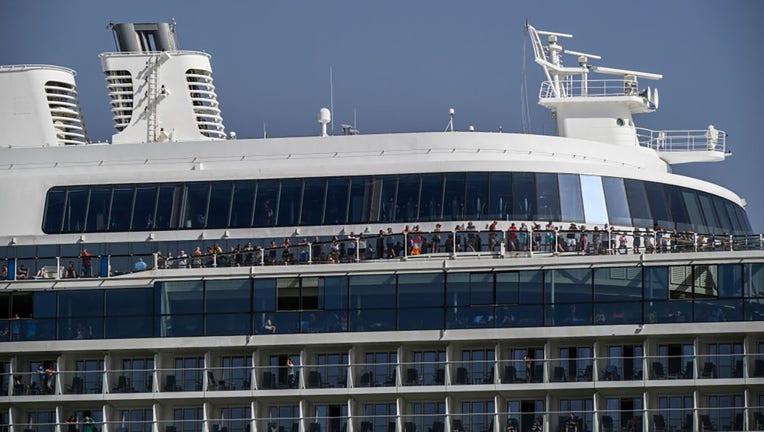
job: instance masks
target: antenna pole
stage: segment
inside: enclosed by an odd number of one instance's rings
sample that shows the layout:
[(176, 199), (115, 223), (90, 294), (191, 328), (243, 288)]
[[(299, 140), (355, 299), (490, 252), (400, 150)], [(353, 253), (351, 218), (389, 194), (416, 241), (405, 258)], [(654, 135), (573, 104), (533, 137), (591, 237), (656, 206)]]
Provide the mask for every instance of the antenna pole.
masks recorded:
[[(333, 72), (332, 67), (331, 65), (329, 69), (330, 89), (330, 110), (333, 114), (334, 113), (333, 102)], [(333, 123), (334, 116), (332, 116), (331, 121), (331, 132), (333, 136), (334, 134), (334, 121)]]

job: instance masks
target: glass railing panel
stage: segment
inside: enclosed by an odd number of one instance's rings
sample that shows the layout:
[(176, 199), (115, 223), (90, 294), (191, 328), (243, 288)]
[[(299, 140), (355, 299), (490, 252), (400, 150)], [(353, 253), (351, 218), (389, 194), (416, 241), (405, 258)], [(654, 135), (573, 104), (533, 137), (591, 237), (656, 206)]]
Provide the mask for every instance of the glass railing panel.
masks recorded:
[(418, 386), (441, 385), (445, 385), (445, 372), (446, 362), (411, 362), (409, 363), (401, 363), (400, 367), (401, 373), (401, 384), (404, 386)]
[(644, 375), (642, 369), (643, 361), (643, 357), (605, 357), (596, 359), (599, 370), (598, 379), (601, 381), (629, 381), (642, 380)]
[(495, 364), (495, 360), (487, 360), (485, 361), (458, 361), (450, 363), (451, 371), (451, 385), (464, 385), (487, 384), (496, 384)]
[(500, 384), (506, 384), (533, 383), (541, 383), (544, 379), (545, 360), (541, 359), (529, 359), (527, 360), (515, 360), (501, 361), (499, 365), (500, 375)]
[(353, 371), (354, 387), (381, 387), (398, 386), (397, 371), (398, 368), (396, 363), (360, 363), (352, 366), (351, 369)]
[(347, 387), (347, 372), (348, 366), (341, 364), (326, 364), (322, 365), (303, 365), (301, 368), (305, 376), (305, 380), (304, 384), (306, 388), (342, 388)]
[(258, 432), (259, 431), (274, 432), (299, 432), (300, 428), (300, 418), (281, 418), (255, 419)]
[(154, 373), (152, 369), (134, 369), (132, 370), (119, 370), (111, 371), (109, 376), (111, 388), (109, 393), (136, 393), (153, 392), (153, 377)]
[(13, 395), (23, 396), (26, 395), (51, 395), (56, 393), (57, 373), (17, 372), (12, 374)]
[(179, 392), (202, 391), (203, 387), (203, 368), (183, 368), (179, 369), (164, 369), (158, 371), (160, 387), (160, 391), (167, 392)]
[(63, 386), (63, 394), (97, 394), (103, 392), (103, 381), (104, 371), (82, 371), (74, 372), (62, 371), (58, 373), (59, 379)]
[(378, 416), (356, 416), (352, 418), (353, 424), (356, 431), (365, 432), (376, 432), (374, 431), (392, 432), (397, 430), (397, 419), (395, 415), (386, 416), (380, 415)]
[(690, 431), (702, 429), (694, 427), (694, 409), (663, 409), (661, 410), (648, 410), (647, 415), (650, 427), (649, 430), (655, 431), (659, 430), (672, 431), (681, 431), (685, 430)]
[(251, 390), (251, 379), (252, 367), (242, 366), (240, 367), (209, 368), (206, 371), (207, 386), (206, 391), (237, 390)]

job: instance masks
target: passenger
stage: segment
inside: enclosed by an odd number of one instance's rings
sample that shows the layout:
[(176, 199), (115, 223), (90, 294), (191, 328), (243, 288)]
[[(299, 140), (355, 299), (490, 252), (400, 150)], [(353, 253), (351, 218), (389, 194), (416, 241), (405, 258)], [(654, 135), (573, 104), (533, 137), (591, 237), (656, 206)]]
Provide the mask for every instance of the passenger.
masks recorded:
[(67, 266), (64, 271), (64, 278), (77, 278), (78, 276), (74, 262), (70, 260)]
[(265, 330), (271, 333), (275, 333), (277, 332), (277, 328), (275, 324), (273, 322), (271, 317), (269, 316), (265, 321), (263, 327)]
[(24, 280), (28, 279), (28, 271), (27, 267), (23, 264), (22, 263), (17, 271), (16, 279), (20, 280)]
[(185, 251), (185, 250), (181, 249), (179, 254), (178, 257), (177, 266), (180, 268), (187, 268), (188, 266), (188, 256)]
[(254, 259), (254, 248), (250, 240), (245, 246), (243, 250), (245, 253), (245, 258), (244, 263), (245, 265), (250, 266), (254, 264), (253, 257)]
[(440, 244), (441, 240), (441, 224), (437, 223), (439, 224), (436, 224), (435, 228), (431, 237), (431, 252), (434, 253), (439, 253)]
[(7, 280), (8, 278), (8, 269), (7, 265), (3, 265), (2, 267), (2, 271), (0, 273), (0, 280)]
[(88, 248), (83, 248), (80, 255), (82, 262), (82, 273), (83, 277), (92, 277), (92, 254), (86, 249)]
[(508, 229), (508, 241), (509, 239), (508, 247), (509, 251), (516, 251), (518, 248), (518, 237), (517, 232), (518, 230), (513, 221)]
[(202, 267), (202, 260), (201, 258), (203, 254), (200, 247), (198, 245), (192, 253), (192, 267), (194, 268), (198, 268)]
[(134, 265), (134, 269), (136, 272), (143, 271), (147, 269), (147, 265), (144, 261), (142, 257), (139, 257), (135, 264)]
[(518, 230), (517, 236), (518, 240), (518, 250), (524, 251), (528, 251), (528, 232), (529, 230), (527, 225), (523, 222), (520, 226)]
[(572, 412), (570, 412), (568, 417), (565, 423), (565, 429), (563, 429), (567, 432), (579, 432), (579, 420), (577, 416)]
[(618, 242), (619, 240), (619, 247), (618, 249), (620, 254), (626, 254), (628, 250), (627, 247), (627, 243), (628, 241), (625, 233), (623, 232), (622, 232), (619, 237)]
[(576, 236), (578, 229), (575, 223), (571, 223), (565, 237), (565, 246), (566, 244), (565, 251), (577, 251), (577, 243)]
[(384, 230), (380, 229), (376, 241), (376, 257), (377, 259), (381, 259), (385, 257), (385, 243), (384, 239), (385, 235)]
[(638, 254), (641, 252), (639, 252), (641, 244), (641, 234), (639, 228), (635, 227), (632, 237), (632, 244), (633, 252), (634, 254)]

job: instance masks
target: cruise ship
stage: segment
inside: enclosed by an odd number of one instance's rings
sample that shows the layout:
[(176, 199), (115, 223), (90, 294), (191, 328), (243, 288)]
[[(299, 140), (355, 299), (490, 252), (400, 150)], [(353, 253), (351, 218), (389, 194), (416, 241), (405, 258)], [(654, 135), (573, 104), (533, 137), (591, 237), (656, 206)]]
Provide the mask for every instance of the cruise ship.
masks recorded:
[(111, 142), (90, 142), (80, 110), (74, 70), (48, 65), (0, 66), (0, 201), (9, 204), (0, 216), (0, 432), (524, 432), (764, 430), (764, 238), (751, 229), (743, 198), (720, 186), (671, 172), (676, 163), (721, 162), (730, 155), (723, 126), (703, 125), (694, 130), (648, 130), (635, 126), (635, 116), (659, 109), (658, 74), (596, 65), (599, 56), (562, 48), (572, 35), (526, 27), (535, 61), (545, 74), (537, 102), (550, 110), (557, 124), (556, 136), (464, 130), (365, 135), (347, 126), (339, 136), (326, 133), (333, 113), (319, 106), (315, 137), (241, 139), (225, 129), (207, 53), (178, 49), (174, 23), (110, 24), (118, 49), (100, 56), (115, 129)]

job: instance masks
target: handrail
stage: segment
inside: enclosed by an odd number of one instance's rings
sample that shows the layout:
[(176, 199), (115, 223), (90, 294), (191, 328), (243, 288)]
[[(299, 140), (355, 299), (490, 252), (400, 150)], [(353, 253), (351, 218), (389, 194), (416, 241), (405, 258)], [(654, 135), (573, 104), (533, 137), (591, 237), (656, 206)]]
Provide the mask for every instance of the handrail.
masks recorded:
[[(518, 231), (488, 231), (464, 230), (429, 232), (407, 232), (399, 234), (367, 235), (348, 236), (342, 239), (337, 236), (324, 236), (317, 241), (292, 244), (289, 237), (279, 244), (272, 240), (270, 246), (252, 246), (225, 252), (216, 244), (207, 248), (207, 252), (196, 255), (174, 256), (160, 253), (120, 255), (92, 255), (90, 266), (85, 266), (82, 256), (22, 257), (0, 260), (0, 279), (9, 281), (26, 280), (72, 279), (86, 277), (102, 278), (139, 273), (146, 270), (311, 264), (325, 264), (375, 262), (386, 262), (392, 260), (495, 257), (511, 258), (602, 255), (635, 255), (665, 253), (688, 253), (751, 250), (764, 250), (764, 235), (723, 235), (643, 230), (634, 231), (618, 230), (560, 230), (555, 228)], [(27, 266), (35, 264), (36, 268), (30, 270)], [(260, 243), (268, 243), (267, 239), (260, 239)]]

